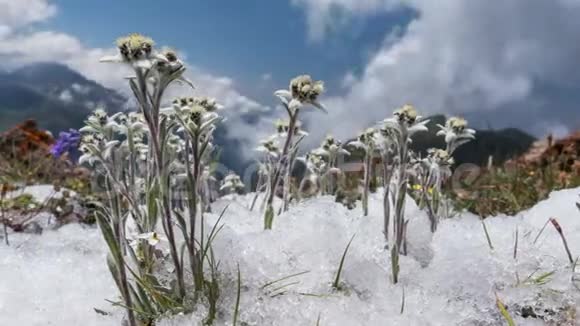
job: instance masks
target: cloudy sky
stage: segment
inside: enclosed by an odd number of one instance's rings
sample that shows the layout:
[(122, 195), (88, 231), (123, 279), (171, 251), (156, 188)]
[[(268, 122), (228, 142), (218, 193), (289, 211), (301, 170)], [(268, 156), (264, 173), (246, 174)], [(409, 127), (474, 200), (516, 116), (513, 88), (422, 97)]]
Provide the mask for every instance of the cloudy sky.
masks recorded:
[(287, 86), (289, 78), (305, 72), (326, 82), (327, 88), (323, 101), (331, 112), (327, 115), (311, 112), (303, 116), (311, 132), (310, 142), (317, 142), (328, 132), (344, 138), (390, 115), (393, 109), (405, 103), (413, 103), (425, 116), (438, 112), (465, 116), (478, 128), (520, 127), (539, 137), (551, 132), (562, 134), (580, 127), (580, 0), (248, 0), (238, 1), (226, 0), (124, 1), (102, 0), (0, 0), (0, 51), (1, 67), (7, 69), (31, 62), (52, 61), (64, 63), (106, 86), (124, 90), (123, 72), (114, 67), (97, 64), (98, 58), (107, 53), (114, 53), (113, 42), (119, 36), (133, 31), (149, 35), (160, 45), (168, 45), (181, 51), (190, 68), (189, 73), (202, 93), (214, 96), (229, 110), (228, 134), (250, 147), (257, 138), (270, 133), (270, 122), (283, 113), (277, 106), (272, 91)]

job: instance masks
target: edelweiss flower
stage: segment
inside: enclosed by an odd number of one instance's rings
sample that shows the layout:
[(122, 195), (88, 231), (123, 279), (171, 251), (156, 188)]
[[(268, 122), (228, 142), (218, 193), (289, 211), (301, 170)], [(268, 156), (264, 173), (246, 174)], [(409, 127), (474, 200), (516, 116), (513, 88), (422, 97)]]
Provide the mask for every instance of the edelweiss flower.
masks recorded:
[(182, 76), (186, 69), (182, 61), (178, 57), (175, 51), (168, 48), (164, 48), (160, 53), (155, 56), (159, 59), (154, 61), (156, 70), (162, 78), (168, 82), (173, 80), (184, 83), (188, 85), (192, 88), (195, 88), (192, 82), (188, 79)]
[(358, 135), (357, 139), (354, 141), (349, 142), (348, 144), (355, 147), (364, 149), (366, 151), (370, 148), (374, 147), (377, 140), (377, 130), (374, 128), (369, 128), (364, 131)]
[(142, 137), (146, 131), (144, 119), (142, 114), (134, 112), (130, 112), (128, 116), (123, 113), (117, 113), (110, 118), (117, 123), (116, 130), (123, 135), (127, 135), (131, 131), (134, 137)]
[(95, 158), (88, 144), (82, 144), (79, 146), (79, 150), (82, 154), (79, 159), (79, 164), (83, 164), (83, 163), (87, 162), (90, 164), (92, 164)]
[(106, 56), (100, 59), (101, 62), (115, 62), (126, 63), (136, 68), (144, 68), (149, 69), (155, 64), (157, 60), (168, 60), (162, 56), (155, 55), (153, 49), (154, 43), (152, 39), (137, 33), (134, 33), (117, 39), (116, 43), (119, 53), (113, 56)]
[(402, 107), (394, 111), (394, 116), (398, 118), (400, 122), (403, 122), (408, 124), (409, 125), (413, 125), (417, 119), (418, 118), (418, 114), (416, 110), (412, 105), (407, 104)]
[(434, 186), (438, 189), (443, 181), (452, 175), (451, 167), (454, 163), (454, 160), (446, 150), (432, 148), (428, 150), (428, 154), (426, 158), (419, 160), (415, 160), (414, 163), (417, 167), (416, 171), (423, 171), (428, 185)]
[(452, 156), (445, 150), (432, 148), (428, 150), (428, 158), (433, 162), (441, 166), (449, 166), (453, 164), (454, 160)]
[(324, 83), (321, 81), (313, 81), (309, 75), (302, 75), (292, 79), (289, 86), (289, 90), (279, 90), (274, 93), (292, 112), (304, 106), (305, 104), (309, 104), (325, 112), (327, 111), (322, 104), (318, 102), (318, 98), (324, 91)]
[(107, 159), (111, 156), (112, 151), (120, 142), (116, 140), (111, 141), (107, 141), (101, 133), (89, 133), (82, 136), (80, 145), (79, 150), (82, 154), (79, 160), (79, 164), (83, 164), (85, 161), (91, 164), (100, 159), (100, 158)]
[(428, 129), (426, 125), (430, 120), (422, 120), (420, 115), (418, 115), (417, 110), (411, 105), (407, 104), (393, 112), (394, 117), (386, 119), (382, 121), (381, 132), (384, 135), (392, 135), (394, 132), (398, 134), (407, 134), (408, 139), (406, 140), (410, 142), (410, 136), (417, 132), (423, 131), (427, 131)]
[(305, 158), (301, 158), (300, 160), (306, 162), (306, 167), (309, 171), (319, 175), (326, 169), (326, 163), (322, 158), (321, 156), (314, 154), (307, 154)]
[(243, 183), (238, 175), (232, 172), (225, 177), (222, 186), (220, 187), (220, 191), (226, 190), (231, 191), (237, 191), (241, 190), (245, 187)]
[(220, 110), (224, 107), (222, 105), (218, 104), (215, 98), (207, 97), (193, 97), (192, 100), (193, 103), (202, 106), (206, 111), (210, 112), (214, 112), (218, 110)]
[(441, 129), (437, 134), (438, 135), (445, 136), (445, 142), (449, 144), (456, 141), (462, 140), (466, 140), (465, 142), (475, 138), (475, 130), (467, 128), (468, 124), (464, 118), (453, 117), (449, 118), (444, 126), (438, 124), (437, 126)]
[(256, 149), (256, 151), (268, 154), (270, 156), (273, 158), (278, 158), (280, 154), (280, 150), (277, 141), (277, 136), (273, 136), (266, 140), (261, 142), (259, 146)]
[(341, 154), (344, 155), (350, 155), (350, 152), (344, 149), (341, 142), (335, 139), (332, 136), (328, 135), (324, 140), (319, 148), (312, 151), (312, 153), (326, 157), (335, 157)]
[(117, 131), (119, 126), (115, 120), (115, 119), (120, 113), (114, 115), (109, 117), (103, 108), (98, 108), (87, 118), (86, 122), (86, 126), (78, 130), (82, 133), (90, 132), (91, 133), (108, 133), (112, 131)]
[(215, 123), (222, 118), (214, 111), (219, 110), (219, 106), (214, 99), (206, 98), (201, 98), (185, 97), (174, 100), (172, 107), (161, 109), (161, 112), (166, 114), (173, 110), (183, 127), (193, 134), (202, 135), (211, 133), (215, 128)]
[[(275, 123), (275, 127), (278, 133), (278, 136), (282, 138), (286, 138), (289, 130), (289, 121), (277, 120)], [(293, 135), (298, 136), (307, 136), (308, 134), (307, 132), (301, 129), (301, 122), (297, 120), (295, 124), (294, 129)]]

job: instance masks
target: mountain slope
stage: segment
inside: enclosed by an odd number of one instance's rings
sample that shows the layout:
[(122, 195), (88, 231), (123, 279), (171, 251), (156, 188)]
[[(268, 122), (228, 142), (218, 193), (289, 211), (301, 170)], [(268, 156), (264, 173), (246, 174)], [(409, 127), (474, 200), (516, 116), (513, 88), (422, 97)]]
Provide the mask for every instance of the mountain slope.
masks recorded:
[[(531, 145), (536, 139), (532, 136), (518, 129), (510, 128), (497, 130), (477, 130), (476, 137), (474, 140), (460, 147), (454, 154), (457, 164), (468, 163), (472, 163), (480, 165), (486, 164), (491, 155), (495, 163), (500, 163), (526, 152)], [(435, 134), (439, 131), (437, 124), (444, 125), (446, 118), (442, 115), (437, 115), (429, 118), (430, 122), (427, 125), (430, 131), (425, 133), (417, 133), (413, 138), (412, 148), (417, 151), (424, 153), (430, 148), (445, 148), (444, 138)]]
[(27, 119), (33, 119), (38, 121), (40, 127), (47, 129), (54, 133), (73, 127), (78, 129), (91, 110), (98, 106), (102, 106), (111, 111), (117, 111), (123, 108), (126, 99), (116, 91), (106, 88), (93, 81), (87, 79), (82, 75), (66, 66), (54, 63), (40, 63), (23, 67), (11, 72), (0, 72), (0, 131), (8, 128)]

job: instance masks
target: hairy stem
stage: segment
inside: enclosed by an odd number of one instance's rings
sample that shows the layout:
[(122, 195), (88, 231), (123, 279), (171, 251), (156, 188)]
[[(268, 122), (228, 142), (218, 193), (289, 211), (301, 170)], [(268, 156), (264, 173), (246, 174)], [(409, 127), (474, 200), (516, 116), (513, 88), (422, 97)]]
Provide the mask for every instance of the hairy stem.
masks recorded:
[(265, 221), (264, 225), (265, 229), (272, 229), (274, 210), (273, 205), (273, 201), (276, 193), (276, 189), (278, 185), (280, 179), (281, 173), (288, 164), (289, 159), (288, 154), (292, 140), (297, 119), (298, 115), (298, 109), (292, 114), (290, 114), (290, 119), (288, 131), (286, 140), (281, 154), (276, 167), (274, 171), (270, 186), (266, 203), (267, 205), (264, 220)]

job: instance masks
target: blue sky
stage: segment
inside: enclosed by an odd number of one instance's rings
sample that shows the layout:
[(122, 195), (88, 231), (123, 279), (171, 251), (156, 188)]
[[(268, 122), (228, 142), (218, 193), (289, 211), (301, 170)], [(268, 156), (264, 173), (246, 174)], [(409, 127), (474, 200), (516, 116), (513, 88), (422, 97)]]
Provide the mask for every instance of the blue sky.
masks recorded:
[(291, 77), (306, 72), (326, 81), (330, 89), (338, 89), (346, 72), (361, 70), (368, 59), (381, 45), (385, 37), (385, 31), (407, 24), (411, 18), (410, 11), (402, 10), (391, 13), (381, 13), (367, 19), (359, 19), (351, 21), (348, 28), (329, 33), (325, 39), (315, 41), (308, 38), (308, 27), (303, 10), (285, 1), (249, 0), (240, 1), (222, 0), (200, 1), (188, 0), (168, 1), (137, 1), (133, 0), (119, 1), (107, 0), (95, 1), (57, 0), (58, 12), (57, 17), (46, 23), (47, 27), (72, 33), (91, 47), (109, 47), (119, 35), (137, 31), (151, 36), (161, 45), (174, 46), (185, 53), (188, 61), (215, 75), (229, 76), (235, 79), (245, 93), (259, 97), (271, 96), (271, 89), (242, 86), (258, 83), (267, 73), (272, 79), (271, 85), (283, 87)]

